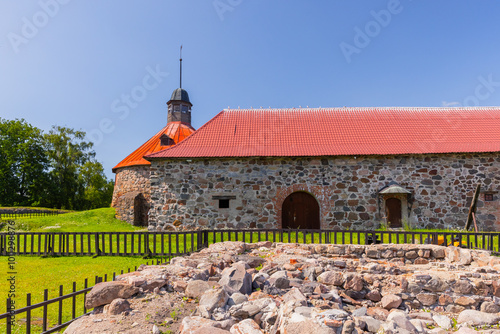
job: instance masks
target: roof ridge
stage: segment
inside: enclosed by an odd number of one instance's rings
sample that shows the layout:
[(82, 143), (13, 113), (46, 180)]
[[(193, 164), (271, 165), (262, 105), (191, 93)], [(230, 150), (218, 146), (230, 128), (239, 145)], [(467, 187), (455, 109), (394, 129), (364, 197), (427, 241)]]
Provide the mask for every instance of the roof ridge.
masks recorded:
[(444, 107), (424, 107), (402, 106), (380, 106), (378, 107), (324, 107), (310, 108), (312, 107), (304, 108), (297, 108), (293, 107), (289, 108), (240, 108), (236, 109), (230, 108), (223, 109), (222, 112), (239, 112), (246, 111), (244, 112), (253, 111), (257, 112), (268, 111), (312, 111), (317, 111), (322, 110), (326, 111), (331, 110), (495, 110), (500, 109), (500, 106), (477, 106), (455, 107), (450, 106)]

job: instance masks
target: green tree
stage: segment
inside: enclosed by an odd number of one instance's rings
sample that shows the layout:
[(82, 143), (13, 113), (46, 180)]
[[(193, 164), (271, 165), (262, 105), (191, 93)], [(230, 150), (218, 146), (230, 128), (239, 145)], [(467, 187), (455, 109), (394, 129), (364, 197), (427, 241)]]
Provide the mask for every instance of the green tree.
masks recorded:
[(85, 190), (84, 185), (78, 175), (81, 167), (94, 158), (95, 153), (92, 149), (94, 143), (85, 141), (85, 132), (59, 126), (53, 126), (49, 133), (44, 135), (47, 155), (49, 159), (49, 170), (50, 188), (48, 200), (51, 206), (63, 209), (82, 209), (86, 206), (84, 204)]
[(10, 206), (19, 205), (47, 206), (57, 208), (81, 210), (109, 206), (111, 201), (114, 183), (106, 179), (102, 165), (94, 159), (96, 153), (92, 150), (93, 144), (85, 140), (85, 132), (58, 126), (53, 126), (49, 133), (45, 134), (39, 129), (30, 125), (24, 119), (11, 121), (0, 118), (0, 205)]
[(6, 120), (0, 118), (0, 204), (8, 206), (21, 205), (38, 205), (44, 201), (47, 182), (47, 175), (46, 170), (48, 162), (44, 147), (44, 138), (41, 130), (27, 123), (24, 119), (18, 120)]
[(87, 161), (80, 169), (79, 177), (84, 189), (84, 199), (85, 205), (84, 209), (92, 209), (110, 206), (114, 187), (114, 182), (106, 178), (102, 164), (96, 161)]

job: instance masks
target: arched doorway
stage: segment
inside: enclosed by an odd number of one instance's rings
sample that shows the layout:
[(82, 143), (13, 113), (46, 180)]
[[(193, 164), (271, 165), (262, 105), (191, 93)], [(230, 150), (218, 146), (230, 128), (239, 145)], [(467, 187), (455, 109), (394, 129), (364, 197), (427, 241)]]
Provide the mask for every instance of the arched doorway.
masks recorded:
[(311, 195), (305, 192), (294, 192), (285, 199), (282, 206), (282, 228), (301, 229), (320, 229), (319, 205), (316, 199)]
[(402, 223), (401, 221), (402, 215), (401, 204), (401, 200), (397, 198), (388, 198), (385, 203), (387, 221), (389, 225), (389, 227), (393, 228), (397, 228), (402, 227)]
[(149, 205), (146, 199), (141, 192), (134, 198), (134, 218), (133, 225), (136, 226), (148, 226), (148, 217)]

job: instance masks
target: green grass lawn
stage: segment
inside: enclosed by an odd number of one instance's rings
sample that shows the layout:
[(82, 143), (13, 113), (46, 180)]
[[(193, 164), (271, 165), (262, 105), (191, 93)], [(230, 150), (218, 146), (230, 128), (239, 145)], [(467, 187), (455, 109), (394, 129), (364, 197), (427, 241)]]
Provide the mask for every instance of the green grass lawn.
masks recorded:
[[(78, 212), (73, 212), (62, 214), (55, 216), (38, 217), (34, 218), (19, 218), (15, 219), (17, 232), (29, 231), (32, 232), (95, 232), (128, 231), (134, 231), (141, 230), (141, 228), (133, 226), (125, 222), (115, 218), (115, 208), (102, 208), (98, 209)], [(2, 230), (5, 231), (5, 225)]]
[[(44, 289), (48, 289), (48, 300), (59, 296), (59, 286), (63, 284), (63, 295), (72, 292), (72, 282), (76, 282), (76, 291), (84, 289), (84, 281), (88, 278), (88, 286), (94, 286), (96, 276), (104, 277), (107, 273), (108, 281), (112, 279), (113, 272), (119, 275), (121, 271), (127, 272), (128, 267), (133, 271), (135, 267), (147, 262), (151, 264), (153, 260), (145, 260), (139, 257), (64, 257), (42, 258), (26, 256), (16, 256), (16, 295), (15, 300), (17, 309), (26, 306), (26, 295), (31, 292), (31, 305), (43, 301)], [(48, 325), (57, 325), (58, 315), (58, 302), (48, 306)], [(42, 308), (32, 311), (33, 332), (37, 332), (41, 330)], [(68, 299), (63, 302), (63, 323), (71, 319), (72, 300)], [(2, 283), (0, 290), (0, 307), (4, 310), (9, 287)], [(16, 317), (17, 323), (21, 325), (16, 328), (15, 333), (24, 333), (25, 329), (22, 325), (25, 324), (26, 315), (25, 313)], [(76, 316), (83, 314), (83, 295), (77, 297)], [(5, 332), (5, 320), (1, 320), (0, 325), (0, 332)], [(3, 262), (7, 265), (7, 257), (2, 257)]]
[[(95, 276), (103, 276), (107, 273), (109, 281), (115, 271), (118, 275), (123, 269), (126, 273), (128, 268), (134, 271), (134, 267), (152, 260), (145, 260), (140, 257), (127, 256), (113, 257), (101, 257), (93, 258), (89, 256), (54, 257), (42, 258), (34, 256), (16, 256), (16, 309), (26, 306), (26, 294), (31, 292), (32, 304), (43, 301), (44, 289), (48, 289), (48, 299), (56, 298), (59, 293), (59, 286), (63, 284), (63, 294), (72, 293), (72, 282), (76, 282), (78, 291), (83, 289), (85, 280), (87, 277), (89, 286), (94, 286)], [(114, 218), (115, 212), (113, 207), (79, 212), (74, 212), (53, 216), (30, 218), (15, 218), (15, 232), (107, 232), (120, 231), (127, 232), (140, 231), (141, 229)], [(32, 312), (33, 322), (37, 327), (32, 327), (38, 332), (41, 328), (42, 308)], [(63, 302), (63, 323), (71, 318), (71, 298)], [(57, 324), (57, 303), (48, 307), (49, 324)], [(2, 283), (0, 293), (0, 307), (4, 310), (8, 292), (8, 285)], [(77, 316), (83, 312), (83, 296), (78, 296), (77, 301)], [(5, 331), (5, 321), (0, 321), (0, 333)], [(17, 326), (15, 333), (24, 333), (26, 329)], [(0, 257), (4, 263), (5, 273), (7, 270), (7, 257)], [(25, 318), (26, 314), (18, 316), (17, 320)], [(2, 232), (6, 232), (5, 225)]]

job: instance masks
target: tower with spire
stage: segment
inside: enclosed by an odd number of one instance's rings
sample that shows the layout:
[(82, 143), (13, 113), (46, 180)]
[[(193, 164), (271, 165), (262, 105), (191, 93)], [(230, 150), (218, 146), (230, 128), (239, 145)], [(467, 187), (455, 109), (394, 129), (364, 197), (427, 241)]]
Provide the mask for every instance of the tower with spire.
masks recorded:
[(175, 89), (172, 94), (170, 99), (167, 103), (168, 107), (168, 123), (175, 122), (180, 122), (190, 126), (191, 124), (191, 109), (192, 105), (189, 98), (187, 91), (182, 88), (182, 46), (181, 44), (180, 53), (180, 83), (179, 88)]
[(148, 226), (148, 215), (151, 198), (150, 167), (151, 163), (143, 158), (144, 156), (150, 154), (163, 150), (179, 143), (192, 134), (195, 130), (191, 125), (191, 109), (192, 105), (186, 90), (182, 89), (182, 46), (181, 46), (180, 69), (180, 87), (174, 90), (169, 101), (167, 102), (168, 110), (167, 124), (151, 138), (130, 154), (113, 168), (113, 172), (116, 173), (112, 204), (116, 211), (117, 218), (138, 226)]

